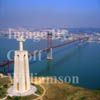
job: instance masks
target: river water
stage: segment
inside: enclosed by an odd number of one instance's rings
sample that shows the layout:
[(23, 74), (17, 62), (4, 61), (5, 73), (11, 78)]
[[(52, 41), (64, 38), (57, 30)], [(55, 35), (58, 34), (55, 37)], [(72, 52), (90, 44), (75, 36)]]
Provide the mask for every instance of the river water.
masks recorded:
[[(67, 46), (66, 46), (54, 49), (53, 52), (53, 60), (49, 61), (46, 58), (47, 53), (44, 53), (43, 52), (41, 61), (39, 61), (38, 56), (36, 60), (37, 61), (30, 61), (30, 73), (33, 73), (33, 75), (37, 73), (37, 75), (42, 76), (57, 76), (57, 77), (61, 76), (65, 77), (68, 76), (72, 77), (74, 76), (78, 76), (79, 78), (79, 84), (74, 84), (85, 88), (92, 89), (100, 89), (100, 44), (98, 43), (93, 43), (83, 44), (80, 46), (76, 43), (75, 43)], [(6, 61), (7, 59), (7, 55), (8, 51), (13, 50), (18, 50), (19, 46), (19, 43), (15, 40), (14, 39), (0, 38), (0, 61)], [(31, 40), (27, 40), (24, 44), (24, 49), (29, 51), (31, 53), (35, 50), (39, 50), (47, 47), (47, 45), (46, 40), (36, 41)], [(53, 45), (55, 45), (63, 42), (61, 41), (53, 41)], [(14, 64), (10, 65), (10, 72), (13, 73), (13, 68)], [(3, 70), (4, 72), (4, 68), (0, 68), (1, 73)], [(13, 58), (14, 52), (11, 53), (12, 58)], [(7, 73), (7, 68), (5, 70)]]

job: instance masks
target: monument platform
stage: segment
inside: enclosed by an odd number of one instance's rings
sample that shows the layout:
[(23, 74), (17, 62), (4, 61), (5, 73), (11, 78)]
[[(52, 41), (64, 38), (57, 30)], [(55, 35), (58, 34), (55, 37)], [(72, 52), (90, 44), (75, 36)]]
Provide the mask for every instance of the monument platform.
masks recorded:
[(26, 92), (21, 93), (17, 91), (15, 91), (14, 86), (12, 86), (8, 89), (7, 93), (8, 91), (8, 96), (12, 96), (10, 97), (17, 96), (26, 96), (34, 94), (37, 90), (37, 88), (36, 87), (31, 85), (30, 90), (24, 91)]

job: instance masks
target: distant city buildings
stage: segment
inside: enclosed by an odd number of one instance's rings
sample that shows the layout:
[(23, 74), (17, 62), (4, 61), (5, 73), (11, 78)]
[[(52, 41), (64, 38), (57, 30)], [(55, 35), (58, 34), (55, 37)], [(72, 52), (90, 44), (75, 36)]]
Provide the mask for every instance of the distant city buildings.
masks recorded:
[(69, 29), (70, 30), (66, 29), (35, 29), (31, 30), (33, 29), (19, 28), (9, 28), (11, 29), (6, 30), (8, 29), (4, 30), (0, 30), (0, 37), (6, 37), (13, 38), (17, 38), (21, 36), (22, 36), (27, 39), (34, 39), (36, 40), (47, 39), (47, 36), (48, 32), (52, 33), (52, 40), (65, 40), (63, 41), (68, 40), (68, 41), (73, 40), (77, 40), (75, 39), (82, 37), (80, 36), (89, 37), (88, 43), (89, 42), (91, 42), (100, 41), (100, 33), (95, 31), (83, 30), (80, 32), (77, 28), (77, 32), (74, 28), (74, 30), (72, 29), (73, 30)]

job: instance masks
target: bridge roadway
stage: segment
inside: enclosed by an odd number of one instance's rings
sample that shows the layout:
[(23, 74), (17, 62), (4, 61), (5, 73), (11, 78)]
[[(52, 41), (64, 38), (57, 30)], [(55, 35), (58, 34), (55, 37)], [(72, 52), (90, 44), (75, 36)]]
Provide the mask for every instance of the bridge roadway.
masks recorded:
[[(64, 44), (55, 45), (57, 46), (52, 46), (52, 49), (60, 47), (71, 44), (75, 42), (77, 42), (83, 40), (88, 40), (89, 37), (83, 37), (85, 38), (80, 38), (76, 40), (69, 41), (62, 43)], [(9, 64), (13, 64), (14, 62), (14, 60), (10, 61), (7, 61), (0, 63), (0, 67), (10, 66), (9, 65)], [(34, 53), (34, 52), (28, 56), (33, 56), (38, 54), (41, 53), (45, 52), (49, 50), (50, 50), (50, 48), (47, 48), (43, 49)]]

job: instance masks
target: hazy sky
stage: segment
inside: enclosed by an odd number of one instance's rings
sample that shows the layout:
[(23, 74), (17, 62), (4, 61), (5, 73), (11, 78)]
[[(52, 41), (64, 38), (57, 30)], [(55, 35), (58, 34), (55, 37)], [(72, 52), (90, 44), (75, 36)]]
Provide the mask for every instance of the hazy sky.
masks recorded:
[(0, 0), (0, 27), (13, 26), (32, 26), (37, 28), (38, 27), (100, 27), (100, 0)]

